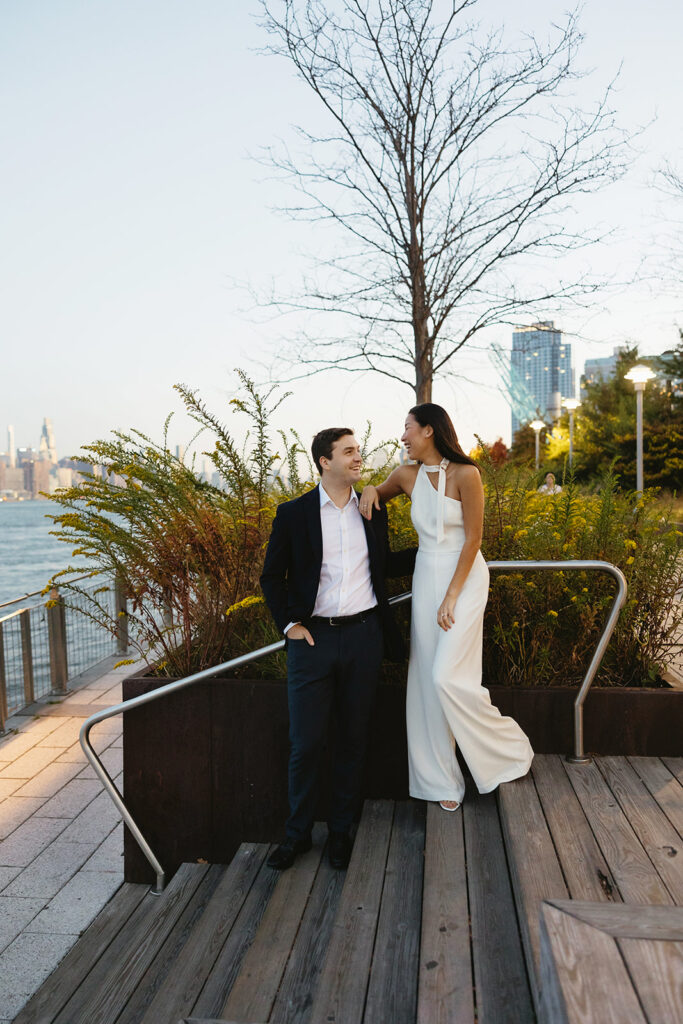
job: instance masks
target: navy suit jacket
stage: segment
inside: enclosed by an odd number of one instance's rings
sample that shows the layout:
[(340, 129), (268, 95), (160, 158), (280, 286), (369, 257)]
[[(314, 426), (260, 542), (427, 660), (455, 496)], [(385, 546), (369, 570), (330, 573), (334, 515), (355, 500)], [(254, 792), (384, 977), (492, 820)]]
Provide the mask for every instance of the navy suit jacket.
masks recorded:
[[(279, 505), (272, 529), (260, 581), (266, 602), (279, 629), (283, 631), (290, 622), (306, 622), (312, 615), (319, 586), (323, 551), (319, 488), (315, 487), (298, 498)], [(409, 575), (413, 572), (417, 548), (392, 553), (389, 546), (386, 508), (379, 510), (374, 509), (371, 521), (363, 520), (367, 540), (371, 579), (383, 628), (386, 654), (392, 659), (399, 660), (405, 656), (405, 647), (386, 596), (385, 578)]]

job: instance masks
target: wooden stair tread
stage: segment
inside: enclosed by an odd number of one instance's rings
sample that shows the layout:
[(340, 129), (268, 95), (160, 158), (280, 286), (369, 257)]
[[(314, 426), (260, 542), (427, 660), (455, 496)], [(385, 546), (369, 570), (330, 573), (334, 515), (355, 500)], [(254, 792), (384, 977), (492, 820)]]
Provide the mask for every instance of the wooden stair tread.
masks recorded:
[(366, 801), (354, 844), (353, 850), (322, 970), (320, 974), (311, 1012), (311, 1022), (336, 1021), (352, 1024), (362, 1021), (369, 974), (379, 915), (383, 883), (392, 825), (394, 805), (388, 801)]
[(305, 854), (298, 857), (290, 869), (277, 873), (277, 880), (253, 940), (244, 957), (238, 974), (222, 1009), (221, 1016), (226, 1019), (253, 1021), (268, 1020), (320, 863), (326, 836), (326, 829), (317, 824), (313, 831), (313, 848)]
[(161, 895), (147, 894), (129, 920), (125, 933), (119, 933), (62, 1010), (54, 1019), (54, 1024), (72, 1024), (76, 1021), (96, 1021), (100, 1024), (109, 1024), (117, 1019), (171, 930), (182, 914), (208, 870), (208, 865), (183, 864)]
[(14, 1019), (15, 1024), (50, 1024), (68, 1001), (136, 911), (149, 890), (149, 886), (124, 883), (114, 895), (61, 962)]
[(243, 843), (226, 869), (210, 901), (175, 960), (171, 975), (149, 1005), (143, 1018), (144, 1024), (156, 1024), (160, 1021), (171, 1020), (174, 1015), (189, 1014), (193, 1009), (198, 996), (242, 908), (257, 875), (264, 863), (268, 848), (266, 844)]
[(472, 970), (468, 912), (466, 865), (462, 812), (446, 813), (434, 804), (429, 804), (427, 810), (422, 929), (418, 983), (417, 1024), (447, 1024), (451, 1021), (467, 1024), (475, 1020), (472, 982)]
[(535, 1017), (506, 857), (495, 794), (491, 793), (474, 800), (466, 799), (463, 805), (472, 948), (478, 1024), (533, 1024)]

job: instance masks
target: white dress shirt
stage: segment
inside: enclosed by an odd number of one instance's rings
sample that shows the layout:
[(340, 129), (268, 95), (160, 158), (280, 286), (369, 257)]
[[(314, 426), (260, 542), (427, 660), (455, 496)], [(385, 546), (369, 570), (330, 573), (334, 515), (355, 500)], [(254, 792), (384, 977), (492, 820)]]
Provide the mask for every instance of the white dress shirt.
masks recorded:
[[(319, 488), (322, 537), (322, 561), (319, 586), (313, 611), (314, 616), (330, 617), (352, 615), (376, 606), (378, 602), (372, 585), (366, 535), (359, 508), (358, 495), (352, 487), (348, 503), (342, 508), (337, 507), (320, 483)], [(284, 630), (285, 634), (296, 623), (290, 623)]]

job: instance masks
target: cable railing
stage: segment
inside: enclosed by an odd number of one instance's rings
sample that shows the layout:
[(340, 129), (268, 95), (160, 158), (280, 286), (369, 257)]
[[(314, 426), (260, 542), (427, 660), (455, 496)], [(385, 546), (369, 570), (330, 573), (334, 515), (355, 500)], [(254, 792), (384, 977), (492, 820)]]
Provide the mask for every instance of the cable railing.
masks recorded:
[[(156, 689), (97, 712), (86, 720), (80, 730), (80, 742), (86, 756), (118, 810), (156, 876), (156, 887), (152, 892), (159, 893), (164, 889), (166, 878), (163, 868), (125, 804), (124, 800), (90, 742), (90, 733), (93, 727), (106, 719), (155, 701), (193, 685), (254, 662), (283, 649), (286, 641), (282, 640), (229, 660), (223, 663), (161, 686)], [(490, 570), (514, 572), (579, 570), (604, 572), (612, 576), (617, 584), (617, 590), (604, 628), (574, 702), (574, 750), (567, 760), (577, 764), (588, 764), (592, 759), (584, 753), (583, 706), (617, 622), (627, 594), (627, 582), (621, 570), (611, 563), (597, 560), (565, 560), (561, 561), (491, 561), (487, 563)], [(407, 592), (388, 599), (392, 606), (410, 601), (413, 593)]]
[[(103, 588), (101, 581), (84, 592), (65, 594), (54, 586), (47, 596), (41, 591), (1, 604), (0, 610), (13, 609), (0, 615), (0, 733), (4, 731), (7, 718), (45, 696), (66, 694), (70, 680), (112, 654), (126, 651), (128, 643), (124, 615), (117, 635), (113, 636), (92, 613), (92, 602), (96, 598), (102, 611), (114, 619), (118, 610), (125, 609), (125, 600), (118, 587)], [(23, 603), (40, 596), (44, 598), (41, 602)]]

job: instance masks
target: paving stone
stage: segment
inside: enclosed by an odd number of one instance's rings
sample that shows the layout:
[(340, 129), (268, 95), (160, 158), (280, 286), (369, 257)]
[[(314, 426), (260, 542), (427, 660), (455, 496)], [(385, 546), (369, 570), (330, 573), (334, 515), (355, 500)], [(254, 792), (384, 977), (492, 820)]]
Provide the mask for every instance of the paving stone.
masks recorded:
[[(75, 818), (96, 796), (102, 790), (100, 780), (78, 779), (72, 779), (58, 792), (54, 796), (43, 803), (38, 812), (39, 816), (48, 817)], [(10, 800), (19, 798), (11, 797)]]
[[(117, 775), (122, 771), (123, 765), (123, 753), (122, 748), (110, 747), (101, 752), (97, 751), (99, 757), (109, 774), (113, 777)], [(98, 778), (92, 765), (88, 762), (85, 768), (81, 770), (78, 776), (80, 779), (87, 778)]]
[(54, 749), (36, 746), (16, 758), (0, 772), (0, 778), (16, 778), (27, 780), (32, 778), (45, 767), (54, 760), (56, 755)]
[[(0, 866), (0, 892), (12, 881), (21, 870), (21, 867)], [(2, 904), (0, 904), (0, 927), (2, 920)]]
[(57, 756), (56, 761), (59, 762), (69, 762), (87, 764), (87, 758), (79, 742), (77, 741)]
[(96, 844), (65, 842), (59, 838), (51, 844), (5, 888), (2, 895), (19, 896), (41, 896), (51, 899), (81, 867), (94, 851)]
[(112, 706), (122, 702), (122, 685), (119, 681), (116, 685), (105, 691), (100, 693), (93, 703), (99, 705)]
[(55, 968), (78, 938), (78, 934), (46, 933), (31, 933), (23, 932), (0, 955), (0, 1005), (4, 1013), (11, 1015), (10, 1020), (15, 1017), (30, 997)]
[(0, 840), (4, 839), (44, 804), (45, 801), (39, 798), (9, 796), (0, 805)]
[(0, 895), (0, 951), (6, 948), (25, 928), (45, 906), (45, 900), (40, 898), (8, 897)]
[(83, 770), (78, 763), (70, 763), (66, 762), (60, 763), (53, 762), (24, 784), (17, 792), (17, 796), (32, 796), (48, 798), (53, 796), (75, 776)]
[(123, 882), (123, 868), (119, 873), (82, 870), (78, 871), (41, 912), (27, 926), (26, 931), (33, 932), (68, 933), (83, 932)]
[(31, 718), (27, 719), (17, 717), (7, 723), (7, 729), (16, 728), (17, 732), (11, 732), (0, 738), (0, 761), (9, 761), (13, 760), (30, 749), (52, 732), (59, 726), (59, 721), (45, 718)]
[(10, 795), (25, 784), (25, 780), (21, 779), (0, 778), (0, 802)]
[(26, 867), (37, 857), (39, 853), (59, 836), (68, 825), (68, 819), (31, 817), (22, 824), (6, 839), (0, 842), (0, 865)]
[(50, 748), (59, 747), (64, 749), (71, 746), (78, 738), (83, 719), (70, 717), (68, 718), (58, 718), (57, 721), (61, 723), (56, 729), (40, 741), (39, 747), (43, 748)]
[(67, 826), (61, 837), (64, 841), (86, 843), (97, 845), (101, 844), (120, 820), (121, 816), (108, 794), (100, 789), (99, 795)]
[(103, 871), (123, 874), (123, 826), (120, 822), (106, 838), (83, 866), (82, 871)]

